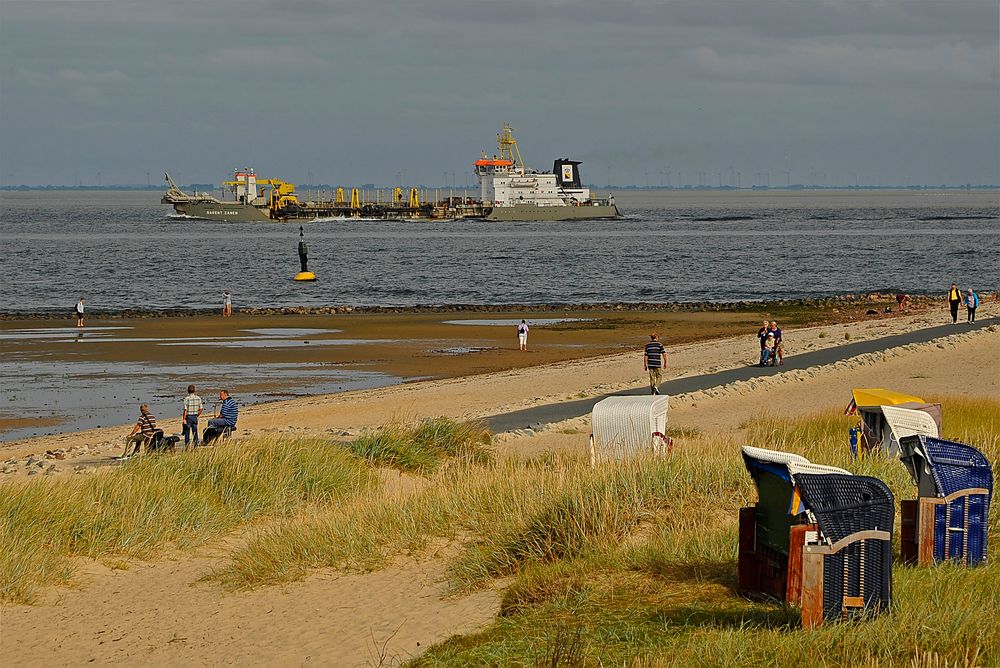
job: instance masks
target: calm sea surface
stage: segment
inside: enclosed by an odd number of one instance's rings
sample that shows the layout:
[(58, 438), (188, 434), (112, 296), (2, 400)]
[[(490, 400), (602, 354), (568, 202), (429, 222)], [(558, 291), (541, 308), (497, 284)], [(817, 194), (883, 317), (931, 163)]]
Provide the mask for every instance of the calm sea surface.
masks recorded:
[(219, 223), (179, 218), (151, 192), (33, 192), (0, 194), (0, 277), (0, 311), (70, 311), (81, 294), (93, 309), (205, 307), (220, 305), (224, 288), (232, 291), (235, 306), (358, 305), (727, 300), (809, 297), (875, 290), (942, 293), (952, 281), (984, 291), (1000, 288), (1000, 192), (763, 192), (729, 193), (663, 191), (615, 194), (624, 220), (545, 223), (317, 221), (305, 224), (311, 267), (321, 280), (313, 284), (296, 284), (298, 224)]

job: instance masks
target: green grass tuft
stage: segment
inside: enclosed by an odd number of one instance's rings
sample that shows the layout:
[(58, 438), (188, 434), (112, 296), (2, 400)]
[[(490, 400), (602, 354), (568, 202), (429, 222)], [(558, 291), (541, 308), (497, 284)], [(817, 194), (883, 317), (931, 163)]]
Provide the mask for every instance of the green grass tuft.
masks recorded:
[(416, 426), (396, 424), (385, 426), (367, 433), (354, 440), (349, 447), (352, 452), (374, 464), (396, 468), (403, 471), (419, 473), (433, 472), (447, 458), (454, 458), (473, 463), (484, 463), (492, 457), (489, 448), (492, 436), (486, 428), (475, 422), (458, 422), (446, 418), (424, 419)]

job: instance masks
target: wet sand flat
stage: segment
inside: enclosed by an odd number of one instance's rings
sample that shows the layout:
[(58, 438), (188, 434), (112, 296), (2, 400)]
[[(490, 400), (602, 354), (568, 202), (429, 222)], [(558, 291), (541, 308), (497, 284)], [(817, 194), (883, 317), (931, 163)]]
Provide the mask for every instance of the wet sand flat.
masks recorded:
[[(478, 313), (461, 310), (429, 313), (358, 313), (354, 314), (191, 316), (109, 319), (91, 318), (81, 332), (71, 322), (36, 319), (0, 321), (0, 345), (5, 353), (0, 369), (4, 387), (0, 410), (0, 438), (11, 440), (127, 421), (140, 401), (149, 402), (155, 413), (175, 412), (188, 383), (195, 383), (208, 403), (221, 387), (237, 393), (244, 404), (386, 386), (419, 380), (452, 378), (590, 358), (640, 347), (654, 330), (670, 345), (753, 332), (764, 317), (778, 317), (785, 327), (856, 317), (864, 304), (834, 313), (813, 307), (776, 307), (762, 304), (760, 311), (585, 311)], [(527, 352), (517, 350), (516, 324), (523, 317), (532, 325)]]

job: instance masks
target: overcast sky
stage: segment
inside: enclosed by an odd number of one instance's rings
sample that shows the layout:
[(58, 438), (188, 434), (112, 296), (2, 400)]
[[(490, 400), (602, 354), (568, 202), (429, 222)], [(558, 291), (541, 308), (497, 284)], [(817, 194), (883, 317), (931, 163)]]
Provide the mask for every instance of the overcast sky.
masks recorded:
[(882, 183), (1000, 183), (1000, 16), (997, 0), (696, 0), (662, 1), (439, 0), (421, 1), (220, 0), (185, 2), (142, 0), (3, 0), (0, 16), (0, 180), (5, 183), (122, 183), (159, 182), (167, 169), (181, 182), (220, 182), (236, 166), (251, 165), (264, 177), (343, 184), (418, 182), (469, 181), (471, 163), (482, 150), (495, 151), (495, 134), (505, 120), (515, 128), (526, 163), (546, 170), (560, 156), (582, 159), (585, 181), (628, 183), (731, 183), (771, 182)]

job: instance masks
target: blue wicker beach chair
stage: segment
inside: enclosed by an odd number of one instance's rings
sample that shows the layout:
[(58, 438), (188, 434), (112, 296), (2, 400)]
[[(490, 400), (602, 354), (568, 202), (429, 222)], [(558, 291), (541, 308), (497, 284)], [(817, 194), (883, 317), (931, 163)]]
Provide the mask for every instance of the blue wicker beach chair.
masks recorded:
[(862, 615), (873, 615), (887, 611), (891, 604), (892, 535), (894, 516), (893, 496), (885, 484), (876, 478), (836, 474), (821, 475), (803, 473), (795, 476), (795, 481), (803, 502), (816, 521), (818, 532), (807, 536), (803, 550), (801, 603), (803, 626), (811, 628), (825, 621), (847, 620)]
[(807, 514), (796, 485), (796, 475), (808, 472), (816, 475), (837, 474), (850, 475), (847, 471), (838, 468), (816, 465), (800, 455), (745, 446), (741, 450), (745, 465), (758, 490), (758, 503), (740, 510), (740, 544), (738, 562), (738, 590), (745, 595), (771, 597), (798, 605), (800, 595), (801, 557), (806, 531), (816, 529)]
[(900, 444), (902, 451), (901, 458), (918, 488), (918, 499), (902, 503), (903, 522), (908, 529), (902, 537), (901, 552), (905, 561), (929, 564), (953, 559), (968, 565), (975, 565), (987, 560), (987, 521), (993, 488), (993, 477), (990, 463), (978, 449), (969, 445), (921, 435), (902, 437)]

